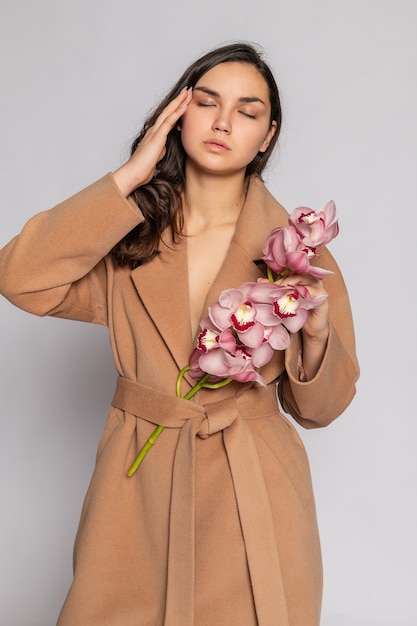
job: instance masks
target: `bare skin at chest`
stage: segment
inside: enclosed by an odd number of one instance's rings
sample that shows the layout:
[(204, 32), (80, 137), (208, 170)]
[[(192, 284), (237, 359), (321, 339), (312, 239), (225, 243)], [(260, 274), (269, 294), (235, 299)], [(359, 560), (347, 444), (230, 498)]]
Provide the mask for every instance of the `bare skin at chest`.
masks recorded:
[(203, 228), (196, 233), (187, 236), (188, 276), (191, 328), (193, 337), (198, 332), (200, 320), (208, 315), (205, 306), (207, 296), (219, 272), (226, 257), (235, 229), (235, 222)]

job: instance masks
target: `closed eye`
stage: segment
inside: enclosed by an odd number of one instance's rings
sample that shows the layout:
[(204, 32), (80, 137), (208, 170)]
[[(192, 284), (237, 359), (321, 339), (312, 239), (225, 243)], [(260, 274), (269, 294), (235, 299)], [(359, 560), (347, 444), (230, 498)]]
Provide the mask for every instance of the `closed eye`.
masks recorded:
[(239, 111), (240, 113), (246, 117), (250, 118), (251, 119), (256, 119), (256, 116), (248, 113), (244, 111)]

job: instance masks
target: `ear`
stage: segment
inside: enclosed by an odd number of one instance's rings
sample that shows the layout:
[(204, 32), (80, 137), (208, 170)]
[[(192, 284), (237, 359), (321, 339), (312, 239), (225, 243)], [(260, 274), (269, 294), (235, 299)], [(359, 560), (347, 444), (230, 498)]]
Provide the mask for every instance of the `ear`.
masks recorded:
[(275, 134), (277, 129), (277, 121), (273, 120), (266, 136), (259, 150), (259, 152), (260, 152), (264, 153), (267, 149), (271, 141), (271, 140)]

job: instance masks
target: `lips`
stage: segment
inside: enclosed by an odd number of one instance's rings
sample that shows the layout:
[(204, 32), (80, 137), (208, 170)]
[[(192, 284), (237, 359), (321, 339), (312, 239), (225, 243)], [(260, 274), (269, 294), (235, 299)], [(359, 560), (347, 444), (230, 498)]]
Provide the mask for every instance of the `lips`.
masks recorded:
[(213, 138), (206, 140), (204, 143), (207, 148), (213, 151), (218, 152), (224, 152), (230, 150), (230, 148), (226, 143), (221, 140), (214, 138)]

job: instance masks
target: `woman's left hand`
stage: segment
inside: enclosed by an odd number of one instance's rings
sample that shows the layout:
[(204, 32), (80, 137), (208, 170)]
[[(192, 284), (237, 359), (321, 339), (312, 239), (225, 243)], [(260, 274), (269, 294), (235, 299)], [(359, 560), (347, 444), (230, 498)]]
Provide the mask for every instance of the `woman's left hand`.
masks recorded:
[[(329, 334), (329, 306), (327, 298), (320, 306), (309, 311), (308, 317), (301, 330), (303, 339), (302, 354), (302, 360), (304, 372), (302, 379), (305, 382), (311, 380), (315, 376), (319, 369), (325, 353)], [(301, 285), (306, 287), (312, 297), (327, 295), (322, 280), (309, 275), (296, 274), (292, 274), (284, 279), (277, 281), (277, 284), (284, 285)]]
[[(329, 325), (329, 306), (327, 298), (319, 307), (310, 310), (308, 317), (302, 329), (304, 335), (305, 335), (326, 341), (328, 335)], [(311, 297), (315, 297), (327, 295), (322, 280), (309, 275), (299, 274), (292, 274), (287, 277), (278, 281), (277, 284), (282, 285), (301, 285), (307, 288)]]

